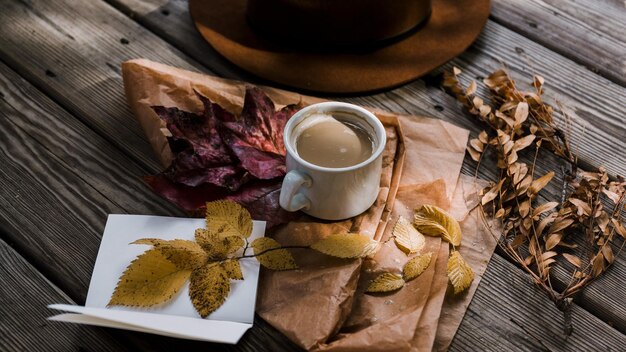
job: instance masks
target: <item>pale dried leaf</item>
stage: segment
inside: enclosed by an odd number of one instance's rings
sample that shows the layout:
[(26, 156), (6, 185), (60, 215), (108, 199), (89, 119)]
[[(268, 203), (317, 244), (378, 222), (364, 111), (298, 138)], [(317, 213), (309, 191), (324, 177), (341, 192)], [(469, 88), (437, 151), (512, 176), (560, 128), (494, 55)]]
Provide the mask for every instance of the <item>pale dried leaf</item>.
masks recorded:
[(619, 200), (620, 200), (620, 196), (616, 193), (607, 189), (603, 188), (602, 191), (614, 204), (618, 204)]
[(605, 262), (604, 257), (602, 253), (598, 253), (594, 258), (592, 262), (592, 276), (595, 277), (599, 276), (604, 271), (605, 267)]
[(466, 149), (467, 151), (470, 155), (473, 160), (477, 162), (480, 160), (481, 153), (475, 150), (470, 146), (469, 145)]
[(505, 180), (506, 179), (502, 179), (484, 195), (481, 200), (482, 205), (484, 205), (490, 202), (494, 199), (495, 199), (499, 192)]
[(475, 139), (471, 139), (469, 142), (470, 144), (475, 150), (479, 152), (483, 152), (484, 150), (484, 146), (482, 142), (478, 139), (476, 137)]
[(519, 213), (522, 218), (526, 218), (528, 215), (530, 211), (530, 200), (526, 200), (519, 205)]
[(423, 205), (416, 211), (414, 223), (417, 229), (424, 235), (440, 237), (454, 246), (459, 246), (461, 243), (461, 229), (459, 223), (449, 214), (441, 208), (431, 205)]
[(227, 200), (219, 200), (206, 203), (206, 223), (208, 232), (212, 234), (217, 234), (221, 237), (238, 236), (246, 238), (249, 237), (252, 231), (252, 220), (249, 212), (239, 204), (235, 202)]
[(542, 214), (553, 209), (559, 205), (559, 203), (555, 201), (551, 201), (553, 202), (547, 202), (540, 205), (536, 208), (534, 210), (532, 214), (532, 218), (537, 218)]
[(403, 287), (405, 283), (404, 279), (399, 274), (391, 273), (383, 273), (375, 278), (368, 286), (365, 292), (372, 293), (376, 293), (389, 292), (397, 290)]
[(601, 250), (604, 257), (606, 261), (610, 264), (612, 264), (614, 261), (614, 257), (612, 249), (609, 243), (608, 243), (604, 245), (603, 245)]
[(574, 221), (573, 219), (566, 218), (564, 219), (560, 219), (555, 221), (550, 227), (548, 233), (553, 233), (561, 231), (569, 227)]
[(542, 189), (551, 181), (555, 174), (552, 170), (541, 177), (533, 181), (532, 182), (529, 188), (528, 193), (531, 194), (537, 194)]
[(515, 141), (512, 149), (517, 152), (518, 151), (522, 150), (527, 147), (531, 145), (534, 140), (536, 136), (532, 134), (525, 136)]
[(375, 253), (378, 249), (380, 244), (368, 236), (360, 234), (350, 233), (343, 233), (341, 234), (333, 234), (311, 245), (311, 248), (322, 253), (332, 256), (342, 258), (356, 258), (369, 256)]
[(565, 259), (572, 264), (577, 267), (580, 268), (582, 264), (582, 262), (580, 258), (574, 255), (568, 253), (564, 253), (562, 254)]
[(158, 250), (154, 249), (150, 249), (133, 260), (121, 276), (110, 300), (108, 306), (120, 305), (129, 306), (149, 307), (166, 302), (174, 297), (190, 276), (191, 270), (181, 269), (171, 262)]
[(557, 213), (549, 213), (545, 218), (541, 220), (539, 224), (536, 228), (536, 233), (537, 235), (541, 235), (546, 227), (555, 221), (555, 220), (558, 215)]
[(546, 243), (545, 244), (546, 250), (550, 250), (557, 246), (560, 242), (562, 239), (563, 235), (562, 231), (557, 233), (550, 233), (546, 239)]
[(422, 250), (425, 244), (425, 239), (423, 235), (413, 227), (413, 225), (404, 217), (400, 216), (395, 225), (392, 232), (397, 247), (407, 254), (417, 253)]
[(591, 209), (588, 203), (576, 198), (569, 198), (568, 201), (572, 204), (576, 206), (577, 210), (577, 215), (580, 216), (584, 214), (585, 215), (590, 215), (591, 213)]
[(472, 80), (468, 87), (467, 88), (465, 94), (469, 96), (470, 95), (474, 94), (476, 92), (477, 86), (476, 82)]
[(288, 270), (298, 268), (291, 253), (287, 249), (282, 249), (280, 244), (271, 238), (267, 237), (261, 237), (256, 239), (251, 243), (250, 247), (252, 247), (259, 263), (265, 267), (272, 270)]
[(467, 264), (458, 251), (453, 251), (450, 255), (447, 266), (447, 274), (450, 281), (454, 289), (454, 293), (457, 294), (469, 288), (474, 278), (474, 273), (470, 266)]
[(489, 141), (487, 132), (483, 130), (479, 133), (478, 138), (483, 144), (489, 144)]
[(413, 258), (406, 263), (403, 269), (403, 279), (407, 282), (414, 279), (427, 269), (430, 264), (432, 256), (432, 252), (428, 252)]
[(529, 111), (529, 107), (527, 103), (526, 102), (522, 102), (517, 105), (514, 116), (515, 122), (515, 126), (521, 126), (524, 121), (528, 118)]
[(622, 225), (620, 221), (614, 218), (611, 218), (611, 223), (612, 221), (615, 230), (620, 236), (626, 239), (626, 228)]
[(189, 289), (189, 296), (193, 305), (203, 319), (205, 318), (220, 307), (225, 301), (230, 291), (230, 280), (222, 265), (216, 263), (212, 263), (203, 267), (193, 271), (190, 278)]

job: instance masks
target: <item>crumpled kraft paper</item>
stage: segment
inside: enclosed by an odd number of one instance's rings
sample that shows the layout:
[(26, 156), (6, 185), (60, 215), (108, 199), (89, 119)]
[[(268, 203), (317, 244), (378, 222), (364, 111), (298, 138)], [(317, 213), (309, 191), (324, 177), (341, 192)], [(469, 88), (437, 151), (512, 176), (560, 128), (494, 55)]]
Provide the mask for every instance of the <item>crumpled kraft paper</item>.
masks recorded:
[[(364, 295), (363, 289), (370, 277), (382, 270), (399, 270), (407, 258), (390, 240), (373, 259), (357, 260), (341, 260), (305, 250), (293, 251), (301, 269), (282, 272), (264, 271), (261, 277), (257, 307), (258, 314), (304, 349), (347, 351), (366, 350), (428, 350), (447, 347), (453, 337), (493, 250), (493, 245), (486, 242), (483, 226), (472, 213), (467, 216), (469, 194), (477, 189), (474, 180), (458, 179), (469, 131), (435, 119), (402, 115), (371, 109), (386, 126), (389, 141), (385, 151), (380, 193), (376, 202), (366, 213), (346, 221), (330, 223), (304, 216), (299, 220), (279, 228), (271, 235), (283, 244), (307, 244), (332, 233), (350, 231), (365, 233), (383, 241), (388, 237), (397, 217), (401, 215), (411, 218), (413, 209), (422, 204), (435, 204), (450, 210), (460, 220), (464, 235), (461, 251), (477, 274), (471, 289), (463, 297), (446, 297), (447, 279), (445, 275), (449, 245), (437, 238), (428, 238), (427, 250), (434, 253), (429, 269), (401, 290), (389, 296)], [(150, 107), (154, 105), (174, 106), (189, 111), (199, 112), (203, 109), (192, 90), (197, 91), (236, 114), (242, 108), (245, 83), (227, 80), (187, 71), (142, 59), (125, 62), (122, 66), (126, 95), (130, 106), (145, 132), (161, 163), (167, 167), (172, 157), (167, 142), (168, 131)], [(278, 107), (299, 101), (306, 105), (323, 100), (261, 86)], [(480, 247), (470, 245), (480, 239)]]

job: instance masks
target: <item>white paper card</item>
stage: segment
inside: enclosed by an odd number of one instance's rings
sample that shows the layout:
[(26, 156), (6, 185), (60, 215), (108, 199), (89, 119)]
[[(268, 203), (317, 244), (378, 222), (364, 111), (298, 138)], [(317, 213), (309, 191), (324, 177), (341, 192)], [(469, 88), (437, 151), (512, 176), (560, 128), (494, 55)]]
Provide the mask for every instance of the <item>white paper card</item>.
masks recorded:
[[(170, 302), (151, 308), (110, 307), (106, 308), (119, 279), (130, 262), (149, 248), (149, 245), (130, 245), (133, 241), (143, 238), (180, 239), (194, 240), (195, 229), (205, 227), (205, 219), (199, 219), (130, 215), (117, 215), (113, 214), (108, 217), (90, 284), (85, 307), (66, 305), (51, 305), (50, 308), (79, 314), (62, 314), (49, 318), (52, 320), (111, 327), (158, 334), (167, 336), (233, 344), (237, 342), (245, 332), (253, 323), (260, 263), (255, 258), (245, 258), (240, 260), (242, 272), (245, 279), (241, 281), (231, 281), (231, 291), (225, 303), (206, 319), (202, 319), (196, 311), (188, 296), (188, 282)], [(264, 236), (265, 222), (253, 221), (253, 229), (249, 241)]]

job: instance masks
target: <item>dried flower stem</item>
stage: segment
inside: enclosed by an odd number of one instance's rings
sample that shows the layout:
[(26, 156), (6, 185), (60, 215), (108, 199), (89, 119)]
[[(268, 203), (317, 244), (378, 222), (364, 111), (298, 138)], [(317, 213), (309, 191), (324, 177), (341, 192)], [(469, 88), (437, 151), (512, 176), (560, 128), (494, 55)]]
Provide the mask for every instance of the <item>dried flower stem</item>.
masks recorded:
[[(478, 163), (476, 173), (483, 164), (483, 154), (493, 155), (499, 177), (493, 185), (483, 190), (480, 205), (483, 222), (490, 214), (500, 221), (503, 233), (490, 232), (497, 238), (500, 248), (526, 272), (564, 314), (564, 331), (567, 336), (573, 331), (571, 317), (572, 297), (606, 271), (614, 261), (613, 245), (617, 235), (626, 239), (626, 229), (622, 223), (621, 210), (626, 192), (626, 182), (620, 177), (610, 183), (607, 172), (601, 167), (593, 171), (580, 170), (566, 135), (556, 124), (554, 115), (561, 116), (570, 127), (572, 120), (558, 100), (556, 111), (542, 100), (544, 78), (533, 75), (534, 92), (521, 91), (505, 70), (495, 71), (483, 81), (490, 93), (491, 106), (476, 95), (477, 85), (472, 81), (466, 89), (460, 85), (458, 78), (461, 71), (455, 67), (452, 73), (445, 73), (443, 85), (449, 93), (457, 98), (471, 114), (489, 128), (470, 141), (467, 152)], [(550, 183), (556, 173), (552, 171), (536, 177), (537, 160), (542, 157), (542, 148), (567, 161), (569, 168), (561, 167), (562, 177), (559, 201), (539, 203), (539, 192)], [(561, 293), (552, 286), (552, 272), (554, 268), (569, 274), (569, 280)], [(521, 161), (528, 157), (526, 148), (534, 144), (535, 148), (531, 164)], [(623, 242), (617, 253), (624, 247)]]

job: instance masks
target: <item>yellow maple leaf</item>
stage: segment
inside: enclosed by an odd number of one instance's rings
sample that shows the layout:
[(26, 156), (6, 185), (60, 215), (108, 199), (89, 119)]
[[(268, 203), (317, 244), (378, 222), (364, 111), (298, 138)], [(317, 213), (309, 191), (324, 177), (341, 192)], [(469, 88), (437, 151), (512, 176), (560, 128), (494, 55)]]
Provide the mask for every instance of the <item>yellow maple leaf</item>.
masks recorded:
[(159, 251), (171, 262), (181, 269), (193, 269), (201, 266), (205, 264), (208, 258), (207, 254), (196, 242), (181, 239), (167, 240), (152, 238), (145, 238), (132, 242), (132, 244), (141, 244), (152, 245), (155, 249)]
[(461, 229), (459, 223), (449, 214), (441, 208), (431, 205), (424, 205), (418, 209), (415, 215), (414, 224), (419, 231), (425, 235), (439, 237), (455, 246), (459, 246), (461, 243)]
[(369, 293), (374, 293), (389, 292), (397, 290), (404, 286), (405, 282), (401, 275), (393, 273), (383, 273), (376, 277), (369, 285), (365, 291)]
[(228, 259), (221, 263), (229, 278), (235, 280), (242, 280), (244, 279), (239, 260), (237, 259)]
[(368, 236), (360, 234), (348, 233), (330, 235), (323, 239), (311, 245), (311, 248), (327, 255), (342, 258), (356, 258), (365, 257), (374, 254), (379, 248), (380, 244)]
[(450, 281), (454, 288), (454, 293), (457, 294), (469, 288), (474, 278), (474, 273), (470, 266), (467, 264), (458, 251), (453, 251), (450, 255), (447, 266), (447, 274)]
[(253, 223), (249, 212), (239, 204), (232, 201), (224, 200), (219, 200), (206, 203), (206, 226), (209, 233), (218, 235), (222, 237), (237, 236), (247, 238), (251, 235)]
[(195, 238), (200, 247), (207, 253), (209, 259), (218, 260), (225, 259), (227, 255), (235, 252), (244, 246), (245, 240), (239, 236), (221, 236), (216, 233), (212, 233), (205, 229), (196, 229), (195, 234)]
[(151, 249), (139, 256), (130, 263), (121, 277), (107, 306), (118, 305), (148, 307), (156, 305), (170, 300), (180, 289), (190, 276), (191, 270), (180, 268), (169, 260), (158, 249)]
[(400, 216), (397, 221), (393, 229), (392, 234), (397, 247), (408, 254), (417, 253), (422, 250), (425, 244), (425, 239), (423, 235), (413, 227), (413, 225), (404, 217)]
[(296, 269), (297, 266), (293, 257), (289, 251), (285, 249), (280, 249), (281, 245), (276, 241), (268, 237), (262, 237), (254, 240), (251, 244), (257, 259), (261, 265), (269, 269), (276, 270), (285, 270)]
[(420, 275), (429, 267), (433, 253), (429, 252), (415, 257), (406, 263), (403, 269), (403, 279), (407, 282), (416, 278)]
[(230, 279), (224, 267), (219, 263), (209, 263), (209, 264), (195, 270), (191, 274), (189, 288), (189, 296), (195, 308), (203, 319), (219, 308), (224, 302), (230, 291)]

